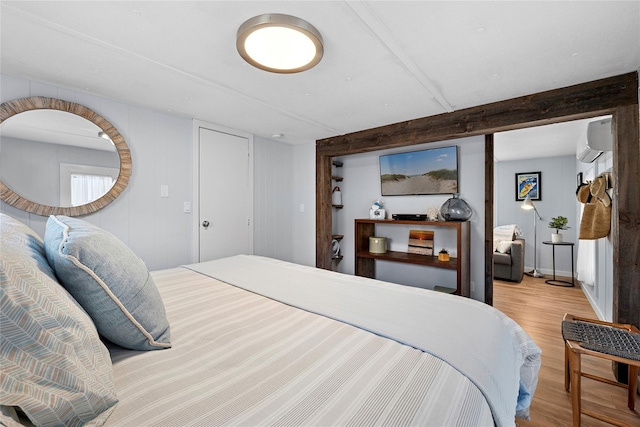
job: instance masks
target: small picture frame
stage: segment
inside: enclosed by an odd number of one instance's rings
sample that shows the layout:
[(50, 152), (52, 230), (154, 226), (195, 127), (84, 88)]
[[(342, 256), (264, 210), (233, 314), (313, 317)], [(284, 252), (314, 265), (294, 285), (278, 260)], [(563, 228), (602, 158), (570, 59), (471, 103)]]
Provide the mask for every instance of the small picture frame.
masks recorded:
[(541, 171), (535, 172), (515, 173), (515, 201), (523, 201), (528, 195), (532, 201), (533, 200), (537, 201), (541, 200)]
[(434, 254), (433, 248), (434, 246), (434, 232), (426, 230), (410, 230), (408, 246), (408, 253), (431, 256), (435, 255)]
[(583, 182), (583, 173), (581, 172), (580, 171), (577, 175), (577, 187), (579, 187)]

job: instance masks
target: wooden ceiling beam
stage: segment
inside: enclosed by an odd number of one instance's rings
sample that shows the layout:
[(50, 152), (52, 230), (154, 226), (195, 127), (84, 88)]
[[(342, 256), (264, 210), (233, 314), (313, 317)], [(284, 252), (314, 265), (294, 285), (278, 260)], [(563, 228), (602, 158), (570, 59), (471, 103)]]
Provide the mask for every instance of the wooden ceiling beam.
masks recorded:
[(407, 121), (338, 136), (322, 139), (316, 142), (317, 154), (332, 156), (369, 152), (378, 150), (493, 133), (609, 114), (617, 107), (638, 104), (638, 82), (637, 73), (634, 72), (599, 80), (489, 104)]

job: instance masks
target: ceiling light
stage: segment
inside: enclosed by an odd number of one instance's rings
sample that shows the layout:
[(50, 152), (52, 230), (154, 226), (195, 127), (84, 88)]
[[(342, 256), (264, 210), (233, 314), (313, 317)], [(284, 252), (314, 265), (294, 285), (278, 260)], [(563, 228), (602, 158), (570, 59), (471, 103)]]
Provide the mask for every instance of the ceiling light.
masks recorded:
[(323, 49), (322, 38), (318, 30), (309, 23), (299, 18), (282, 14), (263, 14), (250, 19), (243, 23), (238, 30), (236, 46), (239, 53), (250, 64), (263, 70), (278, 73), (294, 73), (307, 70), (319, 63), (323, 55)]

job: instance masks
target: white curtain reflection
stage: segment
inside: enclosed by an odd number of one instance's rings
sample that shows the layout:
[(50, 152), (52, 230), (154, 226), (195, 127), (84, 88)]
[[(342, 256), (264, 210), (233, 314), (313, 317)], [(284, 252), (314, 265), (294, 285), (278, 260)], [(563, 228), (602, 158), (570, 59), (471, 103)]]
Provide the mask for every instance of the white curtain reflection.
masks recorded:
[(108, 192), (111, 188), (114, 182), (113, 178), (109, 176), (97, 175), (71, 174), (71, 206), (80, 206), (96, 200)]

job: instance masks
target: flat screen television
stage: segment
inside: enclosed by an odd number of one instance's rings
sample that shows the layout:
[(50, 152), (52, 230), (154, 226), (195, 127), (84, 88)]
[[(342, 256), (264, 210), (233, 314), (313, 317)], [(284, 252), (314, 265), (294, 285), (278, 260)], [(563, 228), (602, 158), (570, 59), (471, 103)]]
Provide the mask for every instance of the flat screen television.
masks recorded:
[(457, 146), (447, 147), (384, 155), (379, 156), (381, 191), (382, 196), (409, 195), (448, 194), (458, 193), (458, 163)]

